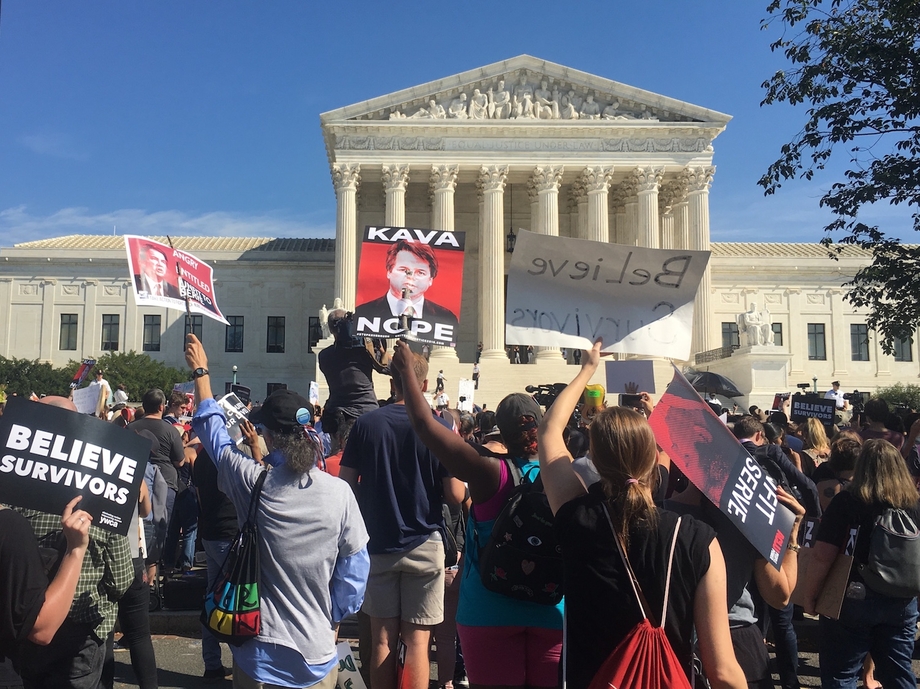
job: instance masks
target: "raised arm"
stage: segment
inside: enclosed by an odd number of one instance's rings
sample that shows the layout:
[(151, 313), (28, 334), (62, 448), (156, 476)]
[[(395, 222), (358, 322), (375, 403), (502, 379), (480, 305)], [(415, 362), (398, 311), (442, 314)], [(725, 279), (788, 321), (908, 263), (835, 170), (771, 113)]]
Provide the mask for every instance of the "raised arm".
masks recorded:
[(397, 342), (391, 364), (392, 374), (400, 377), (406, 409), (413, 428), (423, 442), (453, 476), (469, 483), (471, 496), (475, 503), (480, 503), (492, 497), (499, 488), (501, 465), (493, 458), (482, 456), (459, 436), (435, 420), (429, 406), (422, 393), (422, 387), (416, 376), (413, 365), (413, 354), (405, 342)]
[(797, 538), (800, 525), (805, 513), (805, 508), (781, 487), (777, 487), (777, 499), (795, 513), (795, 519), (788, 543), (789, 550), (785, 555), (779, 571), (764, 558), (758, 558), (754, 564), (754, 577), (759, 591), (765, 602), (777, 609), (781, 609), (787, 605), (797, 582), (797, 544)]
[(572, 457), (565, 445), (563, 431), (584, 390), (597, 368), (599, 362), (601, 342), (597, 341), (591, 349), (584, 352), (582, 368), (575, 378), (559, 395), (544, 415), (538, 431), (538, 452), (544, 487), (550, 506), (554, 514), (567, 502), (585, 493), (586, 489), (572, 467)]

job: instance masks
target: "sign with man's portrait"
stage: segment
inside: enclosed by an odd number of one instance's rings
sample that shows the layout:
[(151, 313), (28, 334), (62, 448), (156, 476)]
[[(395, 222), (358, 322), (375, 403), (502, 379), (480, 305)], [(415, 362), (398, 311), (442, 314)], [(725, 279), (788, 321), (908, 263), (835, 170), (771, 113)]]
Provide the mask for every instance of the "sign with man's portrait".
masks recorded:
[(454, 347), (457, 340), (462, 288), (465, 233), (422, 229), (368, 226), (365, 230), (359, 267), (355, 315), (358, 337), (385, 338), (402, 337), (424, 343)]
[(220, 312), (214, 291), (212, 267), (189, 253), (168, 246), (145, 237), (126, 235), (125, 242), (128, 261), (136, 301), (139, 306), (158, 306), (186, 311), (186, 297), (189, 309), (192, 313), (205, 315), (225, 324), (229, 324)]

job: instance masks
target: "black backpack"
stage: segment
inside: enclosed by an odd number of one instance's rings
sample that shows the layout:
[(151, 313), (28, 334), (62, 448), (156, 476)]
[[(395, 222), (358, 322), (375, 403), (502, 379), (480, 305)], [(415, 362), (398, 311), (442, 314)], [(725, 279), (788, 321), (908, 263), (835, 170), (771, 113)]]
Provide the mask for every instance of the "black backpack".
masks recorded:
[(490, 538), (479, 557), (479, 573), (485, 589), (519, 600), (547, 605), (557, 605), (563, 597), (563, 566), (560, 548), (555, 537), (552, 512), (543, 489), (542, 479), (539, 475), (533, 482), (510, 459), (504, 459), (515, 484), (515, 489), (495, 521)]
[(879, 517), (871, 533), (868, 561), (864, 564), (860, 563), (857, 569), (868, 587), (882, 595), (899, 598), (910, 598), (920, 595), (920, 527), (907, 511), (888, 507)]

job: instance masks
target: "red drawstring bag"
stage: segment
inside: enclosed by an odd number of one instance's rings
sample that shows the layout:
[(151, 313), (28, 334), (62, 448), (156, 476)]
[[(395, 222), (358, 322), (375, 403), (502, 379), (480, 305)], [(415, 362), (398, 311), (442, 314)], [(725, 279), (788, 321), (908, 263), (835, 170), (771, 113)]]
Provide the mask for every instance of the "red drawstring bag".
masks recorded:
[(681, 518), (678, 518), (670, 548), (661, 621), (661, 626), (653, 626), (648, 617), (648, 604), (642, 592), (624, 549), (613, 527), (605, 505), (604, 509), (620, 554), (629, 576), (643, 618), (617, 646), (600, 667), (589, 685), (589, 689), (692, 689), (686, 674), (675, 654), (666, 635), (663, 625), (666, 618), (672, 565)]

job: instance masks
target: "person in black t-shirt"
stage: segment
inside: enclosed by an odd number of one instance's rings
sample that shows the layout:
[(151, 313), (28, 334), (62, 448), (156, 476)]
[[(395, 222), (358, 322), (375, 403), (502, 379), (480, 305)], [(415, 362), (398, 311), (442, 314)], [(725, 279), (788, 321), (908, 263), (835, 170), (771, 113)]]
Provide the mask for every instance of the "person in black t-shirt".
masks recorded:
[[(209, 591), (219, 574), (229, 548), (239, 529), (236, 511), (232, 502), (218, 487), (218, 473), (214, 462), (203, 448), (198, 454), (193, 466), (193, 481), (198, 494), (199, 519), (198, 526), (203, 549), (206, 555), (208, 587)], [(204, 679), (222, 680), (230, 672), (222, 666), (220, 644), (211, 634), (206, 626), (202, 625), (202, 657), (205, 667)]]
[(618, 543), (622, 547), (653, 614), (660, 617), (665, 598), (670, 548), (676, 530), (678, 547), (674, 551), (667, 619), (661, 622), (671, 646), (690, 677), (691, 634), (695, 625), (704, 671), (714, 687), (746, 687), (744, 675), (734, 656), (729, 632), (724, 558), (712, 528), (688, 516), (681, 517), (654, 506), (652, 491), (658, 477), (656, 439), (645, 417), (630, 409), (612, 406), (598, 414), (589, 428), (591, 457), (602, 479), (587, 491), (576, 473), (562, 432), (599, 363), (601, 342), (585, 353), (581, 371), (547, 410), (540, 425), (537, 444), (545, 492), (554, 513), (557, 536), (562, 549), (566, 580), (565, 600), (568, 636), (565, 682), (574, 689), (587, 687), (612, 651), (643, 620)]
[(328, 320), (329, 330), (333, 335), (335, 344), (322, 350), (318, 356), (318, 363), (329, 387), (329, 396), (323, 408), (322, 431), (333, 437), (337, 430), (337, 411), (354, 419), (369, 411), (377, 409), (378, 405), (373, 383), (373, 372), (388, 373), (388, 369), (379, 363), (367, 350), (361, 340), (353, 336), (351, 330), (352, 316), (341, 308), (329, 312)]
[(887, 689), (915, 689), (916, 681), (911, 664), (918, 613), (917, 598), (893, 598), (875, 591), (866, 584), (859, 572), (860, 566), (868, 561), (872, 534), (877, 519), (888, 507), (904, 510), (916, 523), (920, 523), (920, 503), (915, 485), (898, 450), (886, 440), (871, 439), (864, 442), (852, 480), (846, 488), (834, 497), (823, 516), (812, 551), (812, 560), (805, 578), (805, 611), (814, 615), (818, 595), (837, 556), (847, 550), (850, 542), (856, 538), (852, 549), (854, 560), (839, 618), (820, 617), (819, 662), (823, 686), (855, 686), (865, 658), (870, 651), (875, 662), (875, 678)]
[(0, 506), (0, 659), (9, 658), (17, 665), (19, 645), (27, 640), (39, 645), (49, 645), (70, 611), (85, 554), (89, 543), (89, 527), (93, 519), (87, 512), (73, 509), (83, 496), (77, 496), (66, 505), (61, 518), (62, 531), (66, 541), (66, 549), (53, 579), (49, 584), (36, 538), (29, 521), (16, 511)]

